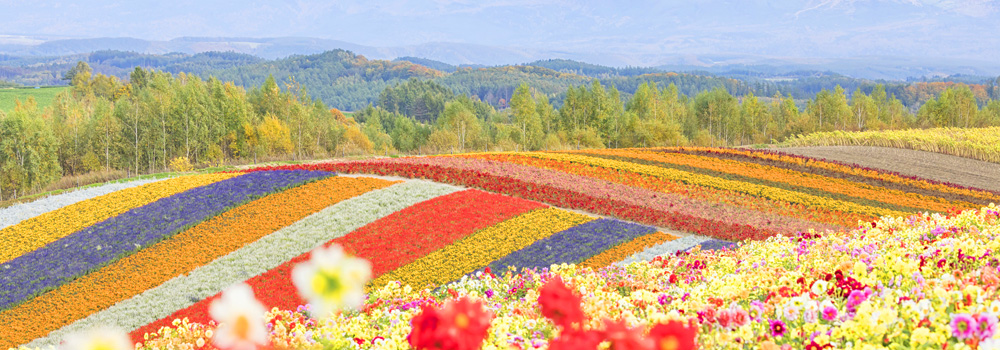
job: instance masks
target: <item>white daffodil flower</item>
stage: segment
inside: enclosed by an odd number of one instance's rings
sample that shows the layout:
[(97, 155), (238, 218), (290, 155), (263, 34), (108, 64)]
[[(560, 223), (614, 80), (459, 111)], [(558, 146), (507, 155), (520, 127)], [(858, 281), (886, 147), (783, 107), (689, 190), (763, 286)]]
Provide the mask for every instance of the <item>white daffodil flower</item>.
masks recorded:
[(219, 325), (214, 333), (212, 340), (215, 345), (222, 349), (254, 349), (259, 345), (267, 345), (267, 331), (264, 320), (266, 309), (254, 296), (252, 289), (246, 284), (241, 283), (228, 288), (222, 294), (221, 298), (212, 303), (209, 308), (209, 314)]
[(327, 248), (318, 248), (312, 252), (310, 260), (295, 267), (292, 272), (292, 280), (298, 291), (311, 305), (316, 317), (324, 317), (339, 310), (352, 310), (362, 306), (365, 300), (364, 287), (371, 278), (371, 264), (368, 260), (347, 256), (339, 245), (332, 245)]
[(132, 350), (134, 347), (127, 333), (121, 330), (110, 328), (97, 328), (89, 331), (71, 334), (66, 337), (62, 349), (69, 350)]

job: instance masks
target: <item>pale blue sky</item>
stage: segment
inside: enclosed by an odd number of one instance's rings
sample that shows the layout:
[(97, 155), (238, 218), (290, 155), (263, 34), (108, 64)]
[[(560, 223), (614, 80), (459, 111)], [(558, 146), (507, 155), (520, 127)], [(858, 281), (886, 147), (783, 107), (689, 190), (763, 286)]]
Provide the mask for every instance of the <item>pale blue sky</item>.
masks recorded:
[(509, 0), (368, 1), (260, 0), (234, 1), (188, 0), (162, 1), (36, 1), (0, 0), (0, 42), (26, 40), (15, 35), (86, 38), (99, 37), (132, 37), (162, 41), (185, 36), (263, 37), (299, 36), (341, 40), (368, 46), (397, 46), (436, 42), (476, 43), (481, 45), (601, 52), (634, 52), (646, 54), (733, 53), (789, 57), (850, 57), (868, 55), (923, 55), (952, 58), (991, 59), (1000, 54), (1000, 0), (827, 0), (823, 1), (715, 0), (631, 1), (627, 7), (616, 1), (531, 1)]

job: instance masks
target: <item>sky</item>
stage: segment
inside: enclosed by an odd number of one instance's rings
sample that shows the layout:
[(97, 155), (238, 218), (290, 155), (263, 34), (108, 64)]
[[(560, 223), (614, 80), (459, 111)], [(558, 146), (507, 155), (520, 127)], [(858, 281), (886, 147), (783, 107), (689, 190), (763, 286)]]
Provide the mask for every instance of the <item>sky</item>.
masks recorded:
[(1000, 0), (808, 0), (804, 1), (746, 0), (594, 1), (451, 0), (417, 1), (222, 0), (128, 1), (90, 0), (81, 1), (21, 0), (0, 0), (0, 38), (7, 41), (30, 41), (32, 37), (61, 38), (130, 37), (151, 40), (168, 40), (180, 37), (308, 37), (339, 40), (367, 46), (394, 47), (439, 42), (473, 44), (502, 47), (582, 52), (633, 53), (640, 55), (686, 54), (732, 54), (783, 57), (862, 57), (868, 55), (899, 56), (926, 56), (957, 59), (992, 60), (1000, 54)]

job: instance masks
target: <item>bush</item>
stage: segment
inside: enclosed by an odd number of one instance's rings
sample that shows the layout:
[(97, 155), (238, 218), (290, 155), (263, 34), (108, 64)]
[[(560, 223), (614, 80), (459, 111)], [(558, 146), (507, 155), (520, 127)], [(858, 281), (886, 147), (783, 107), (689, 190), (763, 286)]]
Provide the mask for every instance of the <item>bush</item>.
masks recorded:
[(187, 172), (193, 170), (193, 167), (187, 157), (176, 157), (170, 162), (169, 166), (172, 171), (177, 172)]

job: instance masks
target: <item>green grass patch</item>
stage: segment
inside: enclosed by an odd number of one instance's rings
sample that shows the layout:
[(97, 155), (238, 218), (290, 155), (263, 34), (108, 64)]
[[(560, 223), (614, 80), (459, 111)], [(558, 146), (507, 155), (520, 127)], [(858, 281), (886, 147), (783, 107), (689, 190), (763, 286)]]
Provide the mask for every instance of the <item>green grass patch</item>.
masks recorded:
[(54, 86), (50, 87), (38, 87), (0, 88), (0, 111), (7, 113), (13, 111), (16, 105), (16, 101), (25, 102), (29, 97), (33, 97), (37, 103), (39, 109), (44, 108), (52, 104), (57, 94), (71, 88), (68, 86)]

